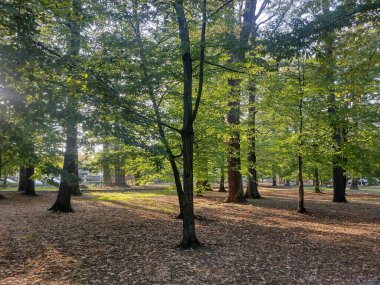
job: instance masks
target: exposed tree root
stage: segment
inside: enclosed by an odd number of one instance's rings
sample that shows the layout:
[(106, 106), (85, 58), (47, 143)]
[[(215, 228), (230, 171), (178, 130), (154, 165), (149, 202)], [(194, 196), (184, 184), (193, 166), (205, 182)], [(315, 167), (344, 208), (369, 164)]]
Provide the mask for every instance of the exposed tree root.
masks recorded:
[(71, 205), (62, 205), (61, 203), (57, 202), (56, 201), (52, 207), (48, 209), (48, 211), (55, 212), (56, 212), (73, 213), (74, 211)]
[(24, 191), (22, 191), (21, 194), (22, 195), (33, 197), (37, 197), (38, 195), (39, 194), (33, 193), (28, 193)]
[(176, 219), (183, 219), (183, 213), (179, 213), (175, 218)]
[[(194, 219), (196, 220), (203, 221), (209, 220), (208, 219), (201, 217), (203, 216), (198, 215), (194, 215)], [(176, 219), (183, 219), (183, 214), (181, 213), (174, 218)]]
[(250, 194), (248, 190), (245, 194), (245, 198), (250, 199), (262, 199), (263, 197), (258, 193), (256, 193), (253, 195)]
[(306, 209), (303, 207), (302, 208), (298, 208), (297, 212), (302, 214), (307, 213)]
[(346, 193), (345, 195), (342, 199), (341, 197), (337, 198), (333, 197), (333, 201), (332, 202), (340, 203), (344, 203), (348, 202), (346, 198), (346, 196), (348, 196)]
[(204, 244), (200, 243), (196, 238), (195, 240), (189, 241), (183, 241), (178, 245), (177, 246), (178, 249), (183, 250), (194, 249), (198, 249), (204, 246), (202, 245)]

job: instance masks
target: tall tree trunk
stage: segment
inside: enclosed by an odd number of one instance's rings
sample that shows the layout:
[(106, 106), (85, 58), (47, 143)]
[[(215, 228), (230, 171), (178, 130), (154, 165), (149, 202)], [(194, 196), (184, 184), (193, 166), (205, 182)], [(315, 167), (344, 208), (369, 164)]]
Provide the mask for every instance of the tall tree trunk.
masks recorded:
[(26, 168), (24, 166), (20, 165), (19, 170), (19, 178), (18, 191), (24, 192), (27, 187), (27, 183)]
[(356, 178), (352, 178), (351, 180), (351, 184), (350, 189), (353, 190), (359, 190), (358, 185), (358, 179)]
[[(243, 188), (243, 184), (241, 172), (240, 145), (240, 133), (236, 128), (240, 123), (240, 91), (239, 89), (240, 79), (228, 79), (228, 84), (230, 87), (230, 99), (228, 104), (229, 110), (227, 116), (227, 123), (234, 128), (228, 143), (228, 194), (226, 202), (231, 202), (240, 203), (246, 201)], [(241, 28), (239, 42), (239, 50), (232, 52), (230, 62), (241, 62), (245, 60), (245, 54), (249, 40), (249, 39), (253, 32), (255, 20), (256, 0), (247, 0), (245, 4), (242, 26)], [(234, 33), (232, 30), (232, 37), (235, 38)], [(233, 10), (233, 1), (231, 7)]]
[(71, 205), (71, 196), (75, 188), (78, 187), (79, 189), (79, 179), (75, 172), (78, 170), (77, 159), (77, 131), (75, 127), (67, 129), (66, 138), (66, 148), (64, 156), (63, 172), (61, 176), (61, 181), (59, 187), (57, 199), (53, 206), (48, 210), (55, 212), (73, 212)]
[[(63, 173), (61, 176), (61, 180), (58, 193), (57, 200), (49, 210), (55, 212), (73, 212), (71, 205), (71, 195), (81, 195), (79, 184), (78, 164), (77, 125), (77, 119), (75, 115), (77, 108), (77, 99), (72, 96), (69, 96), (68, 100), (66, 124), (66, 147), (64, 157)], [(73, 15), (69, 17), (70, 38), (69, 55), (74, 59), (79, 55), (80, 47), (81, 29), (80, 31), (80, 26), (77, 21), (80, 17), (81, 11), (81, 0), (72, 0)]]
[[(2, 151), (0, 148), (0, 179), (2, 176), (2, 169), (3, 165), (2, 158)], [(0, 194), (0, 200), (2, 199), (6, 199), (4, 198), (6, 197)]]
[[(72, 160), (72, 169), (66, 169), (70, 174), (74, 176), (71, 180), (72, 181), (71, 190), (72, 195), (78, 196), (82, 194), (80, 190), (79, 182), (80, 182), (79, 176), (78, 161), (78, 154), (77, 133), (77, 126), (73, 126), (73, 130), (68, 133), (72, 133), (72, 137), (69, 139), (72, 141), (73, 147), (70, 151), (70, 155), (69, 152), (65, 152), (65, 156), (69, 154), (69, 158), (67, 158)], [(62, 169), (65, 171), (65, 168)]]
[(230, 95), (230, 100), (228, 104), (229, 108), (227, 119), (228, 124), (234, 129), (229, 139), (228, 144), (227, 168), (228, 178), (228, 194), (226, 202), (240, 203), (246, 200), (244, 195), (242, 178), (241, 171), (240, 146), (240, 132), (236, 128), (240, 123), (240, 95), (238, 90), (237, 90), (240, 80), (236, 79), (229, 79), (228, 82), (231, 88)]
[(103, 162), (103, 177), (104, 185), (108, 187), (111, 186), (112, 186), (112, 181), (111, 176), (110, 165), (108, 159), (109, 147), (108, 143), (104, 143), (103, 146), (103, 150), (105, 154), (107, 157), (106, 161)]
[(249, 91), (250, 92), (249, 99), (248, 129), (249, 127), (248, 136), (248, 182), (246, 194), (245, 193), (246, 198), (258, 199), (262, 198), (258, 190), (258, 186), (256, 166), (256, 130), (255, 126), (256, 120), (256, 110), (254, 105), (255, 103), (255, 88), (251, 87)]
[(226, 192), (225, 185), (224, 187), (225, 180), (224, 167), (221, 167), (221, 174), (220, 179), (219, 188), (218, 192)]
[(301, 213), (306, 213), (306, 210), (304, 206), (304, 192), (303, 173), (303, 162), (301, 154), (299, 154), (298, 157), (298, 171), (299, 189), (299, 195), (298, 212)]
[(298, 79), (301, 97), (299, 100), (299, 139), (298, 162), (298, 173), (299, 191), (299, 195), (298, 212), (301, 213), (306, 213), (306, 210), (304, 206), (304, 194), (303, 171), (303, 167), (302, 150), (304, 142), (303, 129), (303, 87), (305, 84), (304, 72), (303, 65), (301, 68), (300, 59), (300, 54), (298, 57)]
[(272, 185), (273, 187), (277, 186), (277, 178), (278, 177), (274, 176), (272, 178)]
[(34, 175), (34, 166), (27, 166), (25, 170), (26, 178), (26, 187), (24, 193), (26, 195), (32, 196), (36, 196), (35, 187), (35, 183), (33, 179), (30, 178)]
[(322, 191), (320, 189), (320, 180), (318, 167), (315, 167), (314, 170), (314, 182), (313, 180), (314, 188), (314, 192), (317, 193), (322, 193)]
[[(190, 47), (190, 38), (183, 4), (183, 0), (177, 0), (175, 7), (179, 31), (182, 47), (183, 78), (184, 82), (183, 101), (183, 124), (181, 138), (182, 136), (183, 158), (183, 188), (184, 190), (182, 207), (183, 215), (183, 238), (179, 247), (185, 249), (199, 246), (200, 244), (196, 236), (195, 229), (194, 214), (193, 191), (193, 149), (194, 137), (193, 122), (195, 119), (197, 108), (193, 115), (192, 102), (192, 61)], [(202, 11), (203, 17), (202, 24), (201, 47), (201, 59), (203, 58), (204, 60), (204, 44), (206, 24), (206, 0), (203, 0), (203, 6)], [(200, 82), (199, 87), (201, 92), (203, 78), (200, 75)], [(196, 104), (199, 104), (200, 97), (201, 93), (199, 91)], [(203, 75), (203, 62), (201, 61), (200, 71)]]
[[(338, 118), (336, 102), (337, 103), (334, 87), (335, 82), (334, 69), (336, 62), (333, 52), (333, 48), (335, 35), (331, 32), (327, 31), (323, 36), (323, 40), (325, 47), (323, 62), (325, 66), (325, 80), (329, 87), (329, 93), (330, 105), (327, 112), (330, 114), (331, 122), (331, 126), (333, 130), (334, 152), (332, 161), (333, 167), (333, 202), (347, 202), (345, 195), (345, 179), (344, 175), (345, 171), (343, 167), (345, 159), (343, 158), (341, 153), (342, 147), (342, 131), (339, 125), (340, 123)], [(323, 13), (327, 15), (329, 12), (329, 0), (322, 0), (322, 7)]]
[(124, 188), (125, 187), (127, 186), (126, 181), (125, 175), (125, 171), (122, 167), (122, 163), (121, 160), (118, 159), (117, 163), (116, 161), (115, 164), (115, 186)]

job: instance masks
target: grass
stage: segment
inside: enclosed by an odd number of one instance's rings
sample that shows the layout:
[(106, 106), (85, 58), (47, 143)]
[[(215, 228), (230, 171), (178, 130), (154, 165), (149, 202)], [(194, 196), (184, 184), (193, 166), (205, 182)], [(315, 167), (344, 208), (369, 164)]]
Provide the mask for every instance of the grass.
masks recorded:
[[(59, 188), (52, 186), (49, 185), (45, 186), (36, 186), (35, 189), (37, 191), (57, 191), (58, 189)], [(15, 186), (13, 187), (0, 188), (0, 192), (2, 191), (6, 192), (5, 191), (9, 192), (10, 191), (17, 191), (19, 187)]]
[(174, 195), (177, 193), (172, 189), (149, 190), (133, 190), (135, 189), (124, 192), (89, 192), (89, 194), (92, 198), (93, 200), (100, 201), (112, 201), (125, 202), (137, 199), (146, 199), (152, 197), (172, 195)]
[(178, 211), (174, 205), (160, 202), (154, 199), (158, 197), (172, 196), (176, 194), (175, 190), (171, 188), (156, 190), (131, 190), (124, 192), (88, 192), (87, 195), (89, 195), (91, 200), (97, 202), (108, 202), (119, 205), (124, 207), (137, 206), (143, 208), (147, 210), (157, 211), (172, 214), (174, 214)]

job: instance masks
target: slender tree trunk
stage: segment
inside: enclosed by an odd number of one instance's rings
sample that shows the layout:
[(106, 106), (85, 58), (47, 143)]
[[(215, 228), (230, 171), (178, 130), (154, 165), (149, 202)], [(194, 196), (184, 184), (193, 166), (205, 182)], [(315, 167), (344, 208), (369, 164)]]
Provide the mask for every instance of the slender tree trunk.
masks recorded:
[(299, 153), (298, 158), (298, 169), (299, 191), (299, 195), (298, 212), (301, 213), (306, 213), (306, 210), (304, 206), (304, 192), (303, 173), (303, 162), (302, 157)]
[(225, 179), (224, 169), (225, 168), (221, 167), (221, 174), (220, 179), (219, 188), (218, 192), (226, 192), (225, 185), (224, 187)]
[(272, 185), (273, 187), (277, 186), (277, 177), (275, 176), (273, 176), (272, 181)]
[[(183, 249), (198, 247), (200, 244), (196, 236), (195, 229), (194, 214), (193, 191), (193, 148), (194, 138), (193, 121), (195, 118), (196, 110), (193, 117), (192, 100), (192, 61), (190, 47), (190, 38), (183, 4), (183, 0), (177, 0), (175, 7), (179, 31), (182, 47), (182, 53), (183, 75), (184, 82), (183, 101), (183, 125), (181, 137), (182, 138), (183, 156), (183, 187), (184, 191), (182, 204), (183, 222), (183, 238), (179, 247)], [(203, 7), (202, 37), (201, 42), (201, 58), (204, 57), (204, 42), (206, 23), (206, 0), (203, 0)], [(195, 103), (199, 103), (201, 93), (198, 93), (197, 102)], [(203, 64), (200, 69), (203, 74)], [(204, 80), (201, 76), (199, 80)], [(199, 88), (202, 88), (202, 84), (200, 84)], [(203, 63), (201, 59), (201, 65)]]
[(320, 180), (318, 167), (315, 167), (314, 170), (314, 192), (317, 193), (322, 193), (322, 191), (320, 189)]
[(351, 184), (350, 189), (353, 190), (359, 190), (358, 185), (358, 179), (356, 178), (352, 178), (351, 180)]

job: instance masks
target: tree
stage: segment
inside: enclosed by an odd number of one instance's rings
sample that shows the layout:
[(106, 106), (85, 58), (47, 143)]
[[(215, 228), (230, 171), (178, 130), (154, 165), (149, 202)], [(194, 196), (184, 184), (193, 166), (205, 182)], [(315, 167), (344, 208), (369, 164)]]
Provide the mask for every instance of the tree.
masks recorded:
[[(77, 122), (75, 112), (77, 105), (77, 100), (72, 96), (68, 97), (66, 113), (67, 111), (67, 116), (65, 122), (66, 137), (63, 170), (64, 175), (62, 175), (56, 202), (49, 209), (49, 211), (57, 212), (73, 212), (71, 205), (71, 195), (80, 195), (79, 185), (78, 164), (78, 155), (77, 136), (78, 138)], [(70, 45), (69, 54), (73, 59), (79, 55), (80, 47), (80, 27), (78, 22), (81, 11), (81, 0), (72, 0), (72, 14), (69, 20), (70, 36)]]

